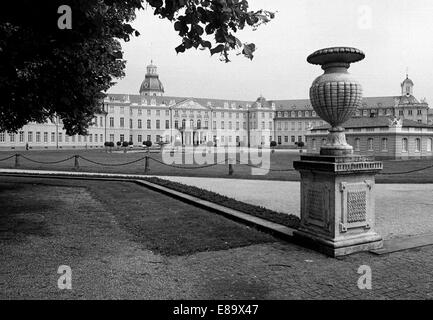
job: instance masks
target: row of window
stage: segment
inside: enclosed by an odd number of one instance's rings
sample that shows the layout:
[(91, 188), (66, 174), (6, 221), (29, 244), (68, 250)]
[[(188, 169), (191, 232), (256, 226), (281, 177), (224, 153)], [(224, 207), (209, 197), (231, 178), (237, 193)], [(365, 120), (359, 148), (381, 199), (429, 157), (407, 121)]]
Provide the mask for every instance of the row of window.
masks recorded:
[(316, 117), (317, 115), (315, 111), (311, 111), (305, 110), (307, 111), (290, 111), (292, 112), (286, 111), (281, 111), (277, 112), (277, 116), (280, 118), (282, 117), (287, 118), (292, 117), (290, 118), (301, 117)]
[[(281, 131), (282, 130), (308, 130), (314, 127), (318, 126), (322, 126), (324, 125), (324, 121), (301, 122), (295, 123), (297, 122), (279, 122), (279, 120), (276, 124), (277, 126), (277, 130)], [(284, 123), (284, 128), (283, 126)]]
[[(380, 149), (383, 153), (388, 151), (388, 138), (381, 138), (380, 143)], [(408, 152), (408, 138), (401, 138), (401, 152), (406, 153)], [(374, 145), (375, 141), (374, 138), (367, 138), (367, 151), (374, 151)], [(415, 138), (415, 152), (421, 152), (421, 138)], [(433, 140), (429, 137), (426, 142), (426, 152), (431, 152), (432, 148)], [(360, 145), (361, 141), (360, 138), (355, 138), (354, 143), (354, 147), (353, 145), (355, 151), (360, 151)], [(316, 139), (312, 139), (312, 149), (315, 150), (317, 149), (316, 143)], [(322, 139), (322, 146), (326, 141), (326, 139)]]
[[(192, 119), (189, 119), (189, 128), (193, 128), (202, 129), (202, 122), (199, 118), (196, 122)], [(236, 122), (228, 121), (228, 129), (232, 131), (235, 124), (235, 130), (240, 130), (240, 122)], [(109, 127), (114, 129), (115, 123), (114, 117), (109, 117)], [(124, 129), (125, 125), (125, 118), (121, 117), (119, 120), (119, 127)], [(143, 129), (143, 123), (142, 119), (137, 119), (137, 129)], [(146, 122), (146, 129), (152, 129), (152, 120), (148, 119)], [(155, 129), (161, 129), (161, 122), (158, 118), (155, 122)], [(182, 118), (181, 124), (181, 128), (186, 128), (187, 120)], [(251, 121), (250, 126), (251, 129), (257, 129), (257, 123)], [(165, 129), (170, 129), (170, 121), (165, 119)], [(179, 130), (179, 120), (174, 120), (174, 128)], [(203, 129), (209, 129), (209, 121), (204, 121)], [(129, 128), (132, 129), (134, 128), (133, 123), (133, 119), (129, 119)], [(220, 121), (220, 128), (225, 130), (225, 121)], [(268, 129), (272, 131), (273, 123), (274, 122), (270, 121), (268, 123)], [(261, 121), (261, 129), (266, 129), (266, 125), (265, 121)], [(217, 122), (213, 120), (213, 130), (217, 129)], [(242, 122), (242, 127), (245, 131), (247, 127), (246, 122)]]
[[(362, 116), (360, 115), (367, 117), (373, 114), (377, 114), (380, 116), (385, 116), (394, 115), (394, 113), (393, 109), (377, 109), (379, 110), (373, 109), (358, 109), (355, 114), (357, 116)], [(410, 116), (414, 115), (415, 113), (413, 109), (407, 109), (405, 110), (401, 109), (399, 110), (398, 111), (398, 115), (401, 116), (407, 115)], [(422, 115), (422, 111), (421, 109), (417, 109), (416, 111), (416, 115)]]
[[(170, 110), (156, 110), (146, 109), (146, 115), (151, 117), (153, 112), (155, 116), (161, 116), (161, 111), (164, 111), (166, 117), (170, 115)], [(246, 113), (232, 112), (227, 112), (228, 118), (236, 117), (234, 118), (238, 119), (241, 117), (246, 118)], [(174, 110), (174, 117), (186, 117), (188, 113), (187, 110)], [(189, 110), (189, 116), (194, 117), (196, 112), (198, 117), (201, 117), (202, 111), (198, 110), (194, 111), (195, 110)], [(219, 112), (213, 111), (212, 113), (213, 117), (217, 117), (218, 113), (223, 119), (227, 113), (223, 111)], [(266, 117), (266, 113), (268, 118), (273, 118), (273, 112), (261, 112), (261, 117), (264, 118)], [(143, 116), (143, 109), (137, 109), (137, 116)], [(258, 118), (255, 112), (250, 112), (250, 118)], [(203, 111), (204, 118), (209, 117), (209, 111)], [(114, 113), (114, 106), (109, 106), (109, 113)], [(125, 114), (125, 107), (120, 107), (120, 114)], [(130, 115), (133, 116), (134, 114), (133, 109), (130, 109)], [(101, 124), (102, 127), (102, 121)]]
[[(25, 142), (25, 136), (24, 131), (21, 131), (17, 134), (13, 133), (9, 133), (9, 142), (18, 142), (22, 143), (26, 142), (30, 143), (34, 142), (39, 143), (46, 143), (50, 142), (52, 143), (56, 142), (56, 132), (38, 132), (28, 131), (27, 134), (27, 139)], [(92, 143), (103, 142), (103, 134), (90, 134), (86, 136), (76, 135), (78, 136), (71, 136), (58, 132), (58, 142), (66, 142), (87, 142)], [(0, 132), (0, 142), (6, 142), (6, 136), (5, 132)]]
[[(289, 143), (289, 136), (277, 136), (277, 142), (278, 144), (282, 144), (283, 142), (283, 137), (284, 139), (284, 143)], [(290, 142), (293, 143), (298, 142), (302, 142), (303, 140), (303, 136), (297, 136), (297, 140), (296, 141), (296, 136), (292, 135), (291, 137), (290, 135)]]

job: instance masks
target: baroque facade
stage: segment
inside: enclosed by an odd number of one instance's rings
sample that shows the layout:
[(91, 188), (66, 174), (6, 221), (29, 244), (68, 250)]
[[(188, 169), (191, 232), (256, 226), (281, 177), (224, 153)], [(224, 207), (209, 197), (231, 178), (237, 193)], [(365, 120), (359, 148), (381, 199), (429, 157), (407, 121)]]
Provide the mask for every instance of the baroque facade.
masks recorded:
[[(204, 98), (165, 96), (165, 90), (157, 71), (157, 66), (152, 62), (147, 68), (145, 77), (139, 89), (139, 94), (108, 94), (103, 103), (103, 113), (95, 115), (94, 123), (89, 128), (87, 136), (67, 136), (61, 121), (54, 120), (43, 124), (31, 123), (25, 126), (17, 134), (0, 132), (0, 148), (23, 148), (27, 145), (31, 148), (101, 148), (106, 141), (132, 141), (134, 145), (142, 145), (143, 141), (149, 140), (154, 143), (179, 141), (185, 145), (196, 145), (211, 142), (217, 145), (269, 146), (270, 141), (274, 140), (282, 147), (295, 147), (295, 142), (301, 141), (306, 142), (312, 128), (325, 125), (324, 121), (319, 118), (311, 107), (309, 100), (267, 100), (261, 96), (255, 100), (208, 99)], [(426, 124), (433, 119), (433, 114), (425, 101), (419, 102), (413, 95), (413, 83), (407, 76), (401, 85), (401, 96), (364, 98), (361, 107), (355, 116), (369, 118), (375, 115), (379, 116), (390, 115)]]
[[(372, 155), (379, 159), (409, 159), (433, 157), (433, 125), (426, 124), (411, 120), (388, 116), (374, 116), (367, 118), (358, 116), (352, 118), (345, 123), (345, 130), (347, 143), (353, 147), (354, 154)], [(325, 126), (313, 128), (307, 138), (307, 151), (310, 153), (320, 153), (320, 146), (325, 144), (330, 125)]]

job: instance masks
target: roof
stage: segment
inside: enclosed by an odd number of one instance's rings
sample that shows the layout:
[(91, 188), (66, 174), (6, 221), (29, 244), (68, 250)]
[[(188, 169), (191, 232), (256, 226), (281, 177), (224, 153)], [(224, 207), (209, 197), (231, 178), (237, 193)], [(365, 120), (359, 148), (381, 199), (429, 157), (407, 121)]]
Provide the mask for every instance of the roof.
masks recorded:
[[(393, 117), (383, 116), (377, 117), (352, 117), (341, 126), (347, 129), (358, 128), (368, 128), (385, 127), (389, 127), (394, 119)], [(402, 123), (402, 127), (406, 127), (429, 128), (433, 128), (433, 125), (429, 125), (424, 123), (420, 123), (412, 120), (407, 119), (403, 119)], [(331, 127), (328, 123), (326, 125), (315, 127), (313, 131), (317, 130), (321, 130), (328, 129)]]
[[(129, 96), (130, 102), (140, 104), (142, 98), (148, 99), (156, 99), (156, 102), (159, 106), (163, 101), (167, 105), (172, 100), (177, 103), (186, 99), (191, 99), (205, 106), (210, 102), (213, 108), (226, 108), (223, 104), (228, 103), (230, 107), (234, 103), (238, 109), (238, 107), (246, 108), (248, 104), (251, 108), (256, 101), (252, 100), (236, 100), (224, 99), (204, 98), (169, 96), (145, 96), (143, 97), (139, 95), (129, 94), (130, 95), (122, 94), (108, 94), (108, 96), (120, 101), (124, 100), (125, 96)], [(267, 100), (261, 99), (268, 102), (264, 106), (270, 108), (274, 102), (277, 111), (308, 110), (313, 110), (309, 99), (274, 100)], [(383, 97), (366, 97), (362, 99), (361, 106), (360, 108), (364, 109), (387, 108), (392, 108), (399, 104), (401, 98), (407, 98), (404, 96), (387, 96)]]

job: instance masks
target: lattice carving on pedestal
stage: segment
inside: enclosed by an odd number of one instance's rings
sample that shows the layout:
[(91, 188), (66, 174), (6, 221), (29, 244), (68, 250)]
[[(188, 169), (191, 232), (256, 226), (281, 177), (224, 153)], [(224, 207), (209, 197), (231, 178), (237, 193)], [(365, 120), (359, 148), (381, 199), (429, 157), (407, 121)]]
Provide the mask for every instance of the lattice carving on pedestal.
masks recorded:
[(358, 222), (362, 222), (366, 220), (367, 209), (366, 206), (367, 196), (366, 191), (360, 191), (356, 192), (347, 192), (347, 222), (350, 223)]

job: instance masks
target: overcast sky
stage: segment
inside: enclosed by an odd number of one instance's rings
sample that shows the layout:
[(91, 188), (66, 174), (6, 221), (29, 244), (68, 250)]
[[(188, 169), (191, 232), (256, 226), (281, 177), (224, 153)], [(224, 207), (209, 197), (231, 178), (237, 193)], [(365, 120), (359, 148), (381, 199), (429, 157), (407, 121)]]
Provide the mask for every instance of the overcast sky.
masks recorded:
[(134, 27), (140, 31), (141, 36), (123, 44), (127, 62), (126, 77), (120, 80), (108, 92), (137, 94), (141, 83), (144, 78), (146, 65), (153, 59), (165, 88), (165, 95), (230, 99), (254, 100), (261, 94), (268, 99), (299, 99), (308, 98), (309, 87), (314, 79), (323, 72), (319, 67), (306, 63), (306, 56), (318, 49), (333, 46), (353, 46), (366, 52), (366, 59), (351, 66), (350, 70), (364, 86), (364, 96), (387, 96), (400, 94), (400, 84), (409, 68), (409, 77), (415, 82), (414, 95), (420, 99), (426, 97), (428, 102), (433, 105), (433, 0), (271, 0), (249, 0), (251, 9), (266, 9), (277, 12), (275, 19), (255, 31), (245, 30), (237, 34), (243, 42), (255, 42), (257, 49), (253, 61), (232, 54), (230, 63), (221, 62), (216, 55), (211, 57), (208, 51), (193, 50), (177, 55), (174, 49), (181, 41), (170, 22), (156, 18), (150, 9), (138, 12)]

